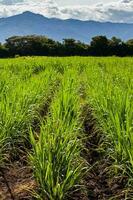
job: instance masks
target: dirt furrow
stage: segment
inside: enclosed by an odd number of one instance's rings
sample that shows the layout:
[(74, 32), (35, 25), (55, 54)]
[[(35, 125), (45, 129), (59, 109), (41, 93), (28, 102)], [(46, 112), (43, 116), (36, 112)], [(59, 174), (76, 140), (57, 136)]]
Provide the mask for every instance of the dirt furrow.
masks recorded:
[[(28, 153), (31, 149), (31, 145), (27, 139), (26, 142), (25, 146), (18, 146), (19, 150), (19, 154), (15, 157), (10, 155), (10, 152), (9, 155), (9, 162), (4, 166), (0, 168), (0, 200), (32, 200), (33, 198), (32, 192), (36, 190), (37, 189), (37, 185), (34, 179), (33, 174), (32, 168), (29, 166), (28, 157), (27, 159)], [(35, 118), (33, 121), (32, 127), (37, 134), (39, 134), (40, 129), (40, 125), (41, 119), (44, 120), (47, 116), (48, 115), (50, 106), (55, 93), (54, 89), (58, 90), (59, 83), (58, 82), (56, 86), (51, 92), (51, 93), (45, 102), (45, 104), (39, 109), (38, 113), (39, 117)]]
[[(94, 117), (93, 112), (90, 108), (89, 105), (85, 105), (83, 109), (83, 115), (84, 119), (83, 124), (83, 131), (85, 135), (85, 139), (84, 143), (85, 147), (84, 151), (82, 152), (82, 156), (86, 159), (90, 166), (89, 170), (85, 176), (84, 180), (85, 190), (86, 191), (85, 195), (85, 199), (92, 200), (124, 200), (125, 198), (126, 188), (126, 184), (128, 180), (128, 177), (123, 176), (119, 177), (112, 177), (111, 172), (110, 174), (113, 161), (109, 158), (107, 151), (109, 146), (109, 144), (105, 135), (97, 122), (97, 121)], [(130, 199), (130, 197), (126, 199)]]

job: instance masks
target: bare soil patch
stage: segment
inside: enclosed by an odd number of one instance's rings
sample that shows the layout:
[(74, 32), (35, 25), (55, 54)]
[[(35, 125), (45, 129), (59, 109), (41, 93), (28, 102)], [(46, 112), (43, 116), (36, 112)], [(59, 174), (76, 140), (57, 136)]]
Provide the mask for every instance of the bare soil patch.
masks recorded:
[(4, 167), (6, 168), (0, 169), (0, 199), (3, 200), (30, 200), (32, 199), (31, 195), (31, 191), (36, 189), (36, 184), (33, 177), (32, 173), (32, 169), (27, 165), (28, 166), (22, 166), (24, 165), (19, 163), (21, 162), (14, 162), (16, 163), (12, 163), (8, 168), (8, 166)]
[[(15, 155), (11, 152), (7, 152), (9, 153), (8, 158), (8, 163), (2, 168), (0, 168), (0, 200), (32, 200), (33, 198), (32, 191), (36, 191), (37, 189), (37, 185), (34, 179), (32, 170), (28, 163), (27, 152), (31, 150), (31, 146), (28, 140), (27, 139), (24, 143), (16, 144), (16, 149), (18, 149), (18, 150)], [(50, 105), (52, 100), (53, 99), (49, 97), (46, 102), (39, 111), (39, 116), (44, 120), (48, 114)], [(39, 134), (40, 128), (40, 122), (39, 118), (35, 119), (32, 125), (34, 131), (38, 134)]]
[[(104, 133), (100, 129), (96, 119), (94, 118), (93, 113), (89, 106), (85, 106), (83, 110), (84, 120), (83, 126), (85, 135), (89, 138), (85, 141), (85, 149), (86, 149), (83, 153), (83, 155), (91, 167), (89, 171), (86, 175), (85, 178), (85, 185), (87, 193), (88, 200), (107, 200), (111, 199), (116, 200), (123, 200), (125, 199), (125, 195), (127, 191), (126, 185), (128, 180), (128, 177), (122, 175), (118, 177), (112, 177), (112, 174), (110, 174), (113, 161), (109, 158), (107, 151), (108, 147), (108, 143)], [(126, 199), (130, 199), (130, 197), (128, 198)]]

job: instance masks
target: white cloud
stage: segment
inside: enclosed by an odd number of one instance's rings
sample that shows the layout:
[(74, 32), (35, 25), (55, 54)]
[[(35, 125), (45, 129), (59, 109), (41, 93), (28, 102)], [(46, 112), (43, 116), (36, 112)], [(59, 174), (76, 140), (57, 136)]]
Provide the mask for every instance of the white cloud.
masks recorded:
[[(59, 10), (57, 4), (52, 0), (19, 0), (19, 3), (18, 0), (2, 0), (1, 2), (0, 0), (0, 17), (12, 16), (13, 15), (21, 13), (25, 11), (29, 11), (42, 14), (48, 17), (55, 16), (58, 14)], [(8, 1), (9, 3), (9, 4), (7, 3)], [(15, 2), (17, 1), (17, 3)]]
[(85, 20), (109, 21), (118, 22), (126, 22), (133, 23), (133, 0), (119, 0), (116, 2), (100, 4), (97, 4), (89, 6), (66, 6), (62, 7), (57, 5), (54, 0), (0, 0), (0, 16), (3, 17), (10, 16), (12, 15), (21, 13), (28, 10), (33, 12), (42, 14), (48, 17), (57, 17), (65, 19), (68, 18), (73, 18)]
[(18, 4), (24, 2), (24, 0), (0, 0), (0, 4), (7, 5), (11, 5)]

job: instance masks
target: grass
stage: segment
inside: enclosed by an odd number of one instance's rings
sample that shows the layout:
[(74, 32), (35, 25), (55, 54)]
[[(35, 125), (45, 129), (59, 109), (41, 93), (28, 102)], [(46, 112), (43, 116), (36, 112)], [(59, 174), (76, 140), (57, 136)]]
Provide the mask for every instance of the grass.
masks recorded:
[[(114, 177), (128, 177), (126, 183), (126, 191), (133, 186), (133, 106), (133, 81), (133, 58), (119, 58), (115, 57), (105, 58), (95, 58), (91, 57), (87, 58), (76, 57), (66, 58), (23, 57), (25, 58), (7, 59), (0, 60), (0, 166), (4, 164), (7, 159), (10, 151), (14, 158), (18, 153), (20, 148), (24, 146), (28, 151), (30, 162), (38, 188), (36, 195), (37, 199), (61, 200), (72, 197), (73, 192), (80, 189), (84, 173), (87, 169), (85, 168), (86, 162), (81, 156), (84, 149), (82, 141), (84, 137), (82, 128), (82, 108), (85, 104), (89, 105), (103, 133), (106, 142), (104, 146), (105, 154), (106, 158), (110, 159), (111, 164), (108, 172), (110, 179)], [(40, 112), (49, 98), (51, 99), (48, 111), (47, 116), (40, 116)], [(39, 120), (40, 127), (38, 132), (33, 125), (36, 118)], [(30, 147), (24, 145), (27, 141)]]
[(50, 110), (50, 114), (47, 119), (45, 123), (42, 123), (39, 137), (37, 141), (36, 140), (33, 132), (30, 133), (31, 143), (33, 147), (33, 152), (30, 156), (32, 163), (34, 171), (35, 176), (40, 186), (42, 200), (43, 199), (47, 198), (51, 200), (59, 199), (60, 200), (65, 199), (70, 189), (75, 188), (75, 190), (79, 181), (83, 168), (80, 156), (81, 146), (81, 141), (77, 139), (78, 137), (80, 125), (79, 122), (79, 116), (80, 112), (79, 107), (79, 103), (80, 103), (77, 91), (78, 87), (78, 82), (70, 76), (75, 73), (71, 70), (65, 74), (60, 87), (60, 91), (56, 95), (52, 103)]
[(133, 89), (132, 76), (133, 75), (132, 71), (132, 67), (128, 66), (126, 69), (124, 65), (118, 68), (117, 65), (105, 65), (105, 60), (101, 65), (97, 67), (87, 68), (85, 72), (86, 76), (86, 82), (88, 101), (94, 109), (94, 112), (102, 126), (104, 131), (107, 135), (109, 137), (109, 141), (111, 141), (110, 150), (109, 154), (114, 160), (114, 166), (122, 169), (131, 175), (132, 180), (133, 166), (133, 157), (132, 150), (133, 140), (132, 135), (133, 131), (132, 126), (133, 120), (132, 122), (133, 116), (133, 103), (132, 105), (133, 98), (132, 93)]
[[(16, 154), (17, 150), (15, 147), (22, 143), (23, 139), (25, 141), (28, 137), (29, 127), (37, 116), (39, 110), (42, 105), (44, 105), (47, 98), (50, 94), (57, 79), (59, 78), (57, 73), (50, 68), (46, 70), (45, 69), (38, 74), (31, 74), (31, 72), (34, 67), (35, 66), (29, 65), (29, 70), (26, 71), (27, 65), (22, 67), (25, 69), (19, 73), (19, 67), (14, 65), (14, 71), (11, 67), (12, 72), (11, 72), (4, 68), (1, 75), (1, 88), (0, 86), (1, 91), (0, 98), (1, 98), (0, 105), (0, 131), (1, 141), (5, 143), (7, 149), (15, 150), (14, 154)], [(1, 145), (4, 146), (4, 144)]]

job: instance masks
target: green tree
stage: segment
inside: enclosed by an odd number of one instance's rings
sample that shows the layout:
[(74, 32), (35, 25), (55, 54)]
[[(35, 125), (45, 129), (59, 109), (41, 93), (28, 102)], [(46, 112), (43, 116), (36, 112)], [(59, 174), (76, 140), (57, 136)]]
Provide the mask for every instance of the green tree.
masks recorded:
[(90, 42), (91, 50), (91, 54), (95, 56), (107, 56), (108, 54), (108, 48), (109, 42), (106, 36), (95, 36), (97, 37), (93, 37), (91, 43)]
[(120, 38), (112, 37), (110, 41), (109, 39), (109, 47), (110, 55), (113, 56), (111, 55), (122, 56), (126, 56), (127, 54), (127, 50), (128, 52), (127, 46)]
[(64, 51), (64, 55), (69, 56), (80, 55), (85, 56), (83, 55), (87, 55), (87, 51), (88, 47), (87, 45), (79, 41), (79, 40), (77, 41), (73, 39), (64, 39), (63, 42)]
[(15, 55), (18, 54), (22, 56), (31, 55), (53, 55), (55, 54), (57, 45), (55, 41), (46, 37), (42, 36), (38, 36), (33, 35), (29, 36), (15, 36), (7, 39), (5, 44), (7, 48), (8, 48), (11, 55)]
[(126, 42), (128, 49), (128, 55), (131, 55), (129, 56), (133, 55), (133, 39), (131, 39)]
[(5, 46), (0, 43), (0, 58), (3, 58), (8, 57), (8, 50)]

